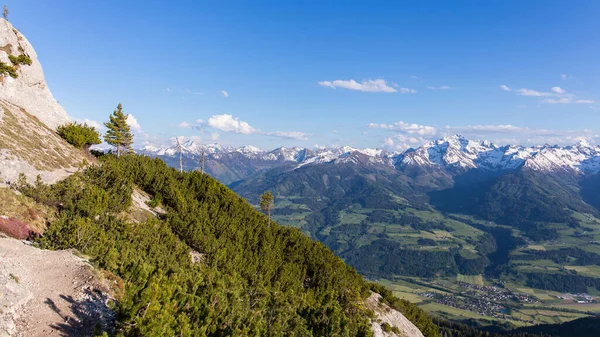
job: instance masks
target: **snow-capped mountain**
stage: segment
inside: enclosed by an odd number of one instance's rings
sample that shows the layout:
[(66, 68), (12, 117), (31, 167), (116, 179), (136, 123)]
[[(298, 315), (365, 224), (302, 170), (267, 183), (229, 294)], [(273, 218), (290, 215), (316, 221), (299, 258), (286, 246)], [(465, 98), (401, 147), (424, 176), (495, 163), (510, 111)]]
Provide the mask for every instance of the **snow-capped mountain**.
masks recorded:
[[(200, 155), (204, 149), (207, 172), (227, 183), (245, 178), (259, 171), (281, 167), (292, 170), (308, 166), (328, 163), (339, 164), (382, 165), (388, 167), (394, 167), (400, 170), (413, 167), (426, 167), (443, 170), (453, 175), (473, 169), (492, 172), (513, 171), (525, 168), (536, 171), (551, 172), (596, 173), (600, 172), (600, 147), (581, 142), (572, 146), (555, 146), (549, 145), (528, 147), (515, 145), (498, 146), (488, 141), (470, 140), (459, 135), (455, 135), (430, 142), (416, 149), (410, 149), (400, 153), (394, 153), (379, 149), (359, 149), (348, 146), (312, 150), (298, 147), (289, 148), (283, 147), (268, 151), (249, 145), (238, 147), (231, 147), (218, 144), (200, 144), (194, 141), (187, 141), (182, 144), (185, 169), (198, 168)], [(137, 151), (144, 154), (162, 158), (170, 164), (177, 166), (178, 147), (174, 146), (163, 148), (148, 146)]]
[[(264, 150), (254, 146), (248, 145), (240, 147), (229, 147), (216, 144), (210, 144), (202, 145), (197, 142), (189, 140), (182, 144), (182, 152), (184, 156), (191, 157), (195, 157), (201, 155), (203, 147), (207, 156), (212, 159), (222, 159), (228, 157), (240, 155), (248, 159), (252, 159), (264, 161), (285, 162), (294, 162), (302, 165), (324, 163), (335, 161), (343, 162), (354, 153), (374, 158), (390, 157), (391, 153), (385, 151), (380, 149), (359, 149), (347, 146), (337, 148), (313, 150), (296, 147), (291, 148), (281, 147), (270, 151)], [(152, 156), (167, 157), (172, 157), (179, 154), (178, 147), (175, 145), (170, 147), (162, 148), (151, 146), (147, 146), (140, 149), (136, 152)]]
[(416, 149), (408, 150), (397, 157), (396, 167), (417, 166), (427, 166), (458, 170), (479, 169), (490, 171), (496, 171), (515, 170), (524, 167), (532, 170), (553, 172), (562, 171), (571, 171), (589, 173), (596, 173), (600, 171), (600, 147), (591, 145), (586, 142), (581, 142), (573, 146), (562, 147), (554, 145), (536, 146), (528, 147), (511, 145), (499, 146), (487, 141), (481, 141), (469, 140), (459, 135), (455, 135), (430, 142)]

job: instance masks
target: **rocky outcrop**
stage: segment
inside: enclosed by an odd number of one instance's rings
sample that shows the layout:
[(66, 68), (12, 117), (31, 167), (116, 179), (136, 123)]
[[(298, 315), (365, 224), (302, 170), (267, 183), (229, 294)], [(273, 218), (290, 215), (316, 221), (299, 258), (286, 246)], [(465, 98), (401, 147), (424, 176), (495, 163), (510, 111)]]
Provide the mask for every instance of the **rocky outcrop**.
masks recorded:
[(375, 313), (375, 317), (371, 321), (371, 326), (374, 337), (423, 337), (423, 335), (417, 327), (403, 315), (398, 311), (381, 302), (381, 295), (373, 292), (370, 297), (365, 302), (365, 306)]
[[(16, 68), (16, 78), (5, 74), (0, 74), (0, 183), (15, 181), (20, 173), (24, 173), (31, 182), (38, 174), (48, 184), (64, 178), (77, 170), (79, 166), (93, 160), (61, 139), (55, 131), (58, 126), (69, 122), (69, 116), (53, 97), (45, 81), (43, 72), (35, 51), (25, 37), (6, 20), (0, 18), (0, 62)], [(26, 55), (31, 60), (31, 64), (14, 65), (8, 57), (13, 56)]]
[(52, 129), (56, 129), (59, 125), (67, 123), (70, 119), (66, 112), (53, 97), (45, 81), (44, 75), (41, 64), (39, 63), (36, 52), (26, 38), (6, 20), (0, 18), (0, 62), (10, 65), (9, 55), (17, 56), (23, 54), (29, 56), (32, 62), (31, 65), (20, 65), (17, 70), (18, 77), (14, 78), (7, 76), (0, 76), (0, 100), (19, 107), (36, 117), (42, 122)]

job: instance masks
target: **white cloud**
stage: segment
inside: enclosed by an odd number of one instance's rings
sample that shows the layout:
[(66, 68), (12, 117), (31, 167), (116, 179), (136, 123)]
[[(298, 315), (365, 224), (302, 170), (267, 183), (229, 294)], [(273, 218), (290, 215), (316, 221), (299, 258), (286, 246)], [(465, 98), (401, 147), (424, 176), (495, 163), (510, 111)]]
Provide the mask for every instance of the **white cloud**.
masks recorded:
[(436, 127), (434, 127), (423, 125), (407, 123), (402, 121), (397, 122), (392, 124), (378, 124), (372, 123), (368, 124), (368, 128), (383, 129), (397, 131), (411, 134), (426, 135), (433, 135), (437, 133)]
[(232, 115), (224, 114), (222, 115), (215, 115), (208, 119), (207, 125), (212, 128), (228, 132), (232, 132), (240, 134), (248, 134), (259, 133), (260, 131), (251, 126), (246, 122), (238, 120), (240, 118), (234, 118)]
[(447, 90), (451, 89), (451, 87), (446, 85), (443, 85), (438, 87), (432, 86), (431, 86), (426, 87), (430, 90)]
[(384, 146), (389, 147), (393, 147), (395, 143), (394, 142), (393, 138), (391, 137), (389, 137), (384, 140)]
[[(334, 89), (339, 88), (343, 88), (351, 90), (355, 90), (365, 92), (377, 92), (394, 93), (399, 91), (393, 87), (388, 85), (386, 81), (382, 79), (369, 80), (365, 80), (360, 83), (352, 79), (350, 80), (344, 80), (324, 81), (318, 82), (318, 84), (325, 87), (329, 87)], [(414, 89), (404, 88), (400, 88), (400, 93), (415, 93)]]
[(86, 124), (89, 126), (93, 127), (97, 130), (101, 130), (105, 129), (104, 125), (98, 121), (85, 118), (74, 118), (74, 121), (81, 124)]
[(524, 88), (520, 88), (522, 89), (517, 89), (517, 95), (525, 96), (538, 97), (543, 97), (552, 96), (555, 95), (549, 92), (540, 92), (535, 90)]
[(418, 147), (430, 141), (429, 139), (424, 137), (418, 136), (409, 136), (401, 134), (398, 134), (391, 137), (385, 138), (383, 142), (382, 147), (392, 151), (403, 151), (409, 148), (413, 148)]
[(552, 98), (543, 100), (543, 102), (550, 104), (569, 104), (573, 102), (573, 101), (572, 97), (563, 97), (561, 98)]
[(470, 139), (474, 139), (489, 140), (500, 145), (509, 144), (537, 145), (542, 144), (560, 144), (562, 145), (575, 143), (578, 137), (583, 137), (591, 140), (596, 139), (600, 140), (600, 136), (589, 130), (562, 130), (540, 129), (525, 127), (521, 127), (507, 124), (493, 125), (481, 125), (447, 126), (441, 127), (407, 123), (402, 121), (391, 124), (381, 124), (371, 123), (367, 125), (370, 128), (382, 129), (394, 132), (396, 134), (384, 138), (382, 144), (386, 148), (392, 150), (404, 150), (410, 147), (417, 147), (422, 145), (427, 142), (439, 139), (442, 137), (457, 134), (461, 134)]
[(179, 140), (179, 143), (183, 143), (184, 142), (184, 138), (186, 137), (182, 136), (177, 136), (175, 137), (171, 137), (170, 140), (172, 145), (176, 145)]
[(500, 85), (500, 88), (505, 91), (510, 92), (511, 90), (512, 89), (505, 85)]
[(185, 122), (182, 122), (178, 124), (177, 123), (177, 127), (184, 128), (188, 128), (192, 127), (192, 124), (189, 123), (184, 121)]
[(516, 90), (517, 94), (521, 96), (538, 97), (550, 97), (544, 99), (540, 101), (541, 103), (554, 104), (588, 104), (595, 103), (594, 100), (578, 98), (575, 94), (569, 93), (564, 89), (558, 86), (555, 86), (551, 88), (550, 92), (542, 92), (535, 90), (531, 89), (523, 88)]
[(227, 91), (223, 90), (221, 90), (221, 94), (225, 97), (228, 97), (229, 95)]
[(141, 127), (134, 115), (130, 114), (127, 115), (127, 119), (126, 121), (127, 123), (131, 128), (132, 129), (139, 132), (140, 131), (143, 129)]
[[(180, 127), (191, 127), (203, 133), (209, 128), (232, 133), (248, 135), (260, 135), (303, 140), (307, 140), (310, 135), (306, 133), (297, 131), (282, 131), (266, 132), (254, 127), (234, 116), (227, 114), (223, 114), (219, 115), (214, 115), (207, 120), (206, 122), (200, 119), (195, 121), (194, 123), (184, 122), (177, 125)], [(219, 138), (219, 133), (213, 132), (210, 139), (215, 140)]]
[(274, 131), (276, 132), (268, 132), (262, 133), (262, 134), (270, 136), (274, 136), (284, 138), (288, 138), (302, 140), (308, 140), (307, 135), (308, 137), (308, 134), (301, 132), (291, 131), (293, 132), (278, 131)]
[(211, 134), (210, 132), (210, 139), (213, 141), (215, 141), (219, 139), (220, 135), (220, 134), (216, 132), (212, 132)]
[(561, 74), (560, 76), (561, 80), (565, 80), (574, 79), (574, 76), (569, 75), (565, 74)]
[(406, 88), (403, 87), (398, 89), (398, 91), (402, 94), (413, 94), (417, 93), (417, 90), (409, 88)]

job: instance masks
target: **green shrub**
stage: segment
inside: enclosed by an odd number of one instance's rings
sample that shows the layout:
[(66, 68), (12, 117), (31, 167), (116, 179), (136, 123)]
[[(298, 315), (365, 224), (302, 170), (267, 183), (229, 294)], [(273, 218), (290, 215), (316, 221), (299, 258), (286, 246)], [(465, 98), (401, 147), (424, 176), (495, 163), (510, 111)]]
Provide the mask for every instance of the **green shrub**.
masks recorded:
[(80, 149), (88, 149), (92, 145), (101, 143), (98, 133), (95, 128), (86, 124), (70, 123), (58, 127), (57, 132), (61, 137), (74, 146)]
[(9, 59), (14, 66), (23, 65), (31, 65), (32, 63), (32, 61), (30, 57), (24, 54), (23, 54), (16, 56), (12, 55), (8, 55)]
[(384, 332), (388, 333), (392, 332), (392, 326), (390, 325), (386, 322), (385, 322), (381, 324), (381, 327)]
[[(123, 280), (124, 291), (117, 304), (120, 336), (327, 336), (372, 336), (368, 317), (374, 317), (373, 312), (365, 309), (362, 303), (370, 294), (370, 289), (382, 288), (385, 302), (399, 307), (429, 337), (439, 337), (438, 333), (430, 318), (413, 304), (396, 299), (388, 289), (368, 283), (321, 243), (314, 242), (297, 229), (281, 226), (257, 211), (248, 203), (216, 180), (198, 172), (178, 172), (160, 160), (136, 155), (113, 156), (105, 155), (98, 165), (90, 166), (51, 186), (38, 182), (34, 185), (19, 181), (20, 192), (57, 208), (59, 216), (37, 241), (43, 249), (77, 249), (101, 267)], [(139, 188), (153, 197), (152, 202), (160, 202), (166, 213), (159, 218), (152, 217), (140, 223), (130, 222), (120, 215), (130, 207), (133, 188)], [(194, 263), (190, 257), (191, 250), (203, 255), (201, 263)]]
[(100, 150), (92, 150), (94, 149), (90, 150), (90, 152), (94, 157), (99, 158), (100, 158), (106, 155), (106, 153), (104, 151)]
[(16, 68), (5, 63), (1, 62), (0, 63), (0, 74), (1, 76), (8, 75), (12, 77), (13, 78), (17, 78), (18, 76), (18, 74), (16, 72)]

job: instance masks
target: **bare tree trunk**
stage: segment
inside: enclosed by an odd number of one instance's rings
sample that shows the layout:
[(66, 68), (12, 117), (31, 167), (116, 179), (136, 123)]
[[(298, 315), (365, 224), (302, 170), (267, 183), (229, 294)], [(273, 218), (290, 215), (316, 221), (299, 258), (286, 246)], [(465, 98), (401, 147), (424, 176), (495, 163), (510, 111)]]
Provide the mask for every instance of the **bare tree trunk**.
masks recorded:
[(204, 147), (202, 147), (201, 160), (201, 174), (204, 175), (204, 171), (205, 165), (204, 167), (205, 159)]
[(179, 153), (179, 162), (180, 170), (181, 174), (183, 172), (182, 155), (182, 147), (178, 137), (175, 139), (177, 140), (177, 144)]

